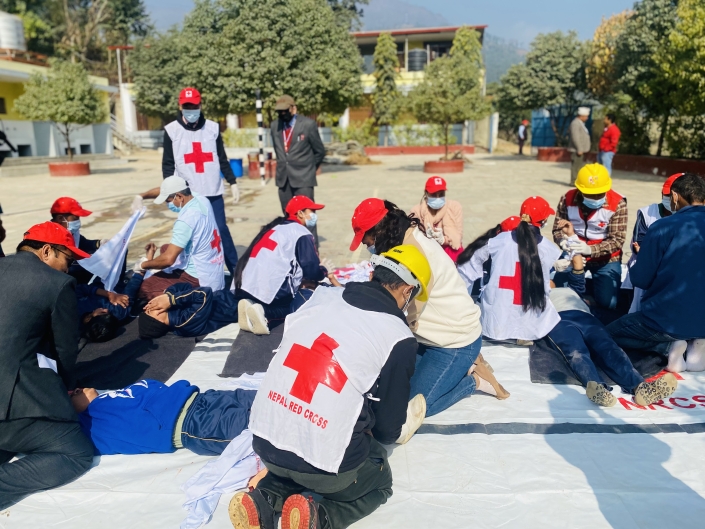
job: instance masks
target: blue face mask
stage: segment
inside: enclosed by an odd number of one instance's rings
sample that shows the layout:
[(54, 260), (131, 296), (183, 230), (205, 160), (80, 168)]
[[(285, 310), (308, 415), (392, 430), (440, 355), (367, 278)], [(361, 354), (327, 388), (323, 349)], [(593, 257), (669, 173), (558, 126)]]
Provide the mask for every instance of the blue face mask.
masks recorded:
[(437, 210), (441, 209), (445, 204), (445, 197), (428, 197), (427, 200), (427, 204), (429, 208)]
[(599, 199), (590, 199), (583, 196), (583, 203), (587, 208), (595, 210), (600, 209), (606, 202), (606, 197)]
[(311, 215), (308, 219), (306, 219), (305, 223), (306, 227), (311, 228), (315, 227), (317, 222), (317, 214), (313, 211)]
[(662, 199), (662, 204), (665, 209), (670, 212), (672, 211), (671, 208), (671, 199), (669, 195), (665, 195)]
[(376, 254), (376, 250), (375, 245), (371, 245), (367, 248), (369, 252), (369, 253), (373, 255)]
[(192, 123), (192, 124), (197, 122), (199, 118), (201, 113), (200, 109), (191, 110), (185, 109), (183, 109), (182, 113), (187, 122)]
[(82, 220), (78, 219), (74, 221), (68, 221), (67, 224), (67, 228), (69, 232), (75, 233), (79, 232), (81, 227), (81, 221)]
[(172, 202), (168, 202), (167, 205), (168, 209), (176, 213), (178, 213), (183, 209), (180, 207), (176, 207), (172, 200)]

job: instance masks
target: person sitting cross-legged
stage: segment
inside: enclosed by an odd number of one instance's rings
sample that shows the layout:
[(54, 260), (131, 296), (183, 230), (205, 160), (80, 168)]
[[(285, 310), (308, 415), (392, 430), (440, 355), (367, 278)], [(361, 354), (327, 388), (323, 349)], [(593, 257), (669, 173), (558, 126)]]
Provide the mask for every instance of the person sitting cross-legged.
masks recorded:
[[(411, 377), (414, 373), (417, 345), (403, 312), (415, 297), (426, 299), (431, 270), (426, 258), (412, 245), (400, 245), (374, 258), (375, 268), (371, 282), (347, 284), (345, 288), (319, 288), (300, 310), (287, 317), (281, 344), (271, 363), (253, 404), (250, 427), (254, 436), (253, 447), (269, 471), (253, 491), (236, 494), (228, 507), (231, 521), (236, 529), (276, 529), (276, 515), (282, 513), (281, 529), (313, 528), (336, 529), (347, 527), (373, 512), (392, 495), (392, 475), (384, 445), (404, 438)], [(321, 499), (315, 501), (302, 495), (306, 491), (317, 493)], [(415, 417), (414, 432), (424, 419), (422, 413)]]

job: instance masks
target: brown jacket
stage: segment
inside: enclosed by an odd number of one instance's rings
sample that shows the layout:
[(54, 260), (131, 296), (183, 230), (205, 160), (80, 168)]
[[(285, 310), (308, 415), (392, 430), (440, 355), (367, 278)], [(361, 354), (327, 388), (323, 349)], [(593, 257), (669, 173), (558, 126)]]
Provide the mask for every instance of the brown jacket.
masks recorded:
[(412, 208), (411, 213), (420, 220), (425, 232), (430, 228), (442, 229), (445, 239), (445, 245), (450, 246), (453, 250), (457, 250), (462, 247), (463, 223), (462, 205), (457, 201), (447, 199), (444, 207), (434, 213), (429, 209), (424, 198), (420, 203)]

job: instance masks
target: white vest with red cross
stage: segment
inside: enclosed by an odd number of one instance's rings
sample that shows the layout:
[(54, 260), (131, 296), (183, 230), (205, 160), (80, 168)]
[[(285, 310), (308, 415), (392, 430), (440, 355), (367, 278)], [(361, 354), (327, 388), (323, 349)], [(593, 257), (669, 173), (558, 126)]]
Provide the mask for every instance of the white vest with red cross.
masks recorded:
[[(641, 289), (632, 285), (629, 272), (631, 268), (635, 263), (637, 259), (637, 253), (632, 253), (632, 254), (627, 264), (627, 275), (621, 286), (622, 289), (634, 289), (634, 294), (630, 308), (628, 313), (633, 313), (641, 310), (641, 301), (644, 291)], [(639, 209), (643, 216), (646, 227), (649, 228), (653, 223), (662, 218), (660, 211), (659, 204), (657, 203)]]
[(313, 466), (326, 472), (337, 473), (364, 403), (364, 395), (372, 388), (395, 345), (399, 342), (414, 337), (406, 324), (399, 318), (388, 314), (360, 309), (352, 306), (343, 300), (343, 288), (319, 288), (302, 308), (286, 318), (282, 342), (270, 364), (253, 404), (249, 429), (256, 435), (268, 441), (278, 449), (294, 453)]
[(521, 272), (519, 261), (518, 245), (512, 238), (512, 232), (505, 232), (490, 240), (489, 249), (492, 265), (491, 274), (487, 285), (482, 292), (481, 318), (483, 335), (489, 338), (499, 340), (537, 340), (547, 335), (560, 320), (559, 316), (549, 298), (550, 286), (550, 271), (554, 263), (561, 256), (561, 250), (553, 243), (544, 237), (538, 245), (538, 251), (542, 269), (546, 296), (546, 309), (540, 313), (534, 310), (524, 311), (522, 307), (522, 295)]
[(166, 124), (165, 129), (172, 141), (172, 146), (176, 170), (175, 174), (186, 180), (192, 191), (207, 197), (223, 195), (224, 189), (223, 180), (220, 175), (220, 163), (217, 151), (216, 140), (220, 131), (218, 124), (207, 119), (204, 126), (200, 130), (191, 131), (186, 129), (176, 121)]
[(224, 261), (221, 240), (210, 201), (205, 197), (195, 194), (191, 200), (197, 200), (201, 207), (208, 213), (204, 214), (196, 207), (190, 207), (181, 211), (178, 216), (178, 220), (185, 222), (192, 230), (191, 245), (184, 257), (192, 261), (197, 271), (200, 286), (210, 287), (213, 291), (222, 290), (224, 286)]
[[(624, 197), (610, 189), (606, 194), (606, 201), (602, 208), (595, 210), (591, 210), (587, 217), (583, 217), (580, 204), (578, 202), (578, 190), (574, 189), (565, 194), (565, 201), (568, 219), (573, 225), (576, 235), (583, 241), (590, 245), (598, 244), (604, 240), (607, 236), (610, 222), (615, 213), (620, 202)], [(585, 258), (589, 262), (606, 262), (613, 257), (619, 257), (623, 254), (621, 249), (608, 256), (604, 256), (595, 258), (591, 257)]]
[(297, 241), (304, 236), (311, 236), (311, 232), (297, 221), (276, 226), (264, 235), (253, 248), (242, 275), (242, 289), (264, 303), (268, 304), (272, 302), (285, 280), (289, 283), (291, 295), (295, 294), (298, 290), (303, 278), (303, 274), (295, 253)]

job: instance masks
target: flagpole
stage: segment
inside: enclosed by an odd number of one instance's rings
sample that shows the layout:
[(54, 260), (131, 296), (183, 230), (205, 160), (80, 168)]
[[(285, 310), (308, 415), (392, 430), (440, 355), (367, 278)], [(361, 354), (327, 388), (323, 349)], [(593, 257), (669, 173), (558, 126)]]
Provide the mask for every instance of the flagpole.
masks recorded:
[(256, 99), (256, 115), (258, 130), (259, 152), (259, 166), (261, 182), (261, 185), (265, 185), (265, 169), (264, 146), (264, 132), (262, 108), (263, 108), (260, 89), (255, 89)]

